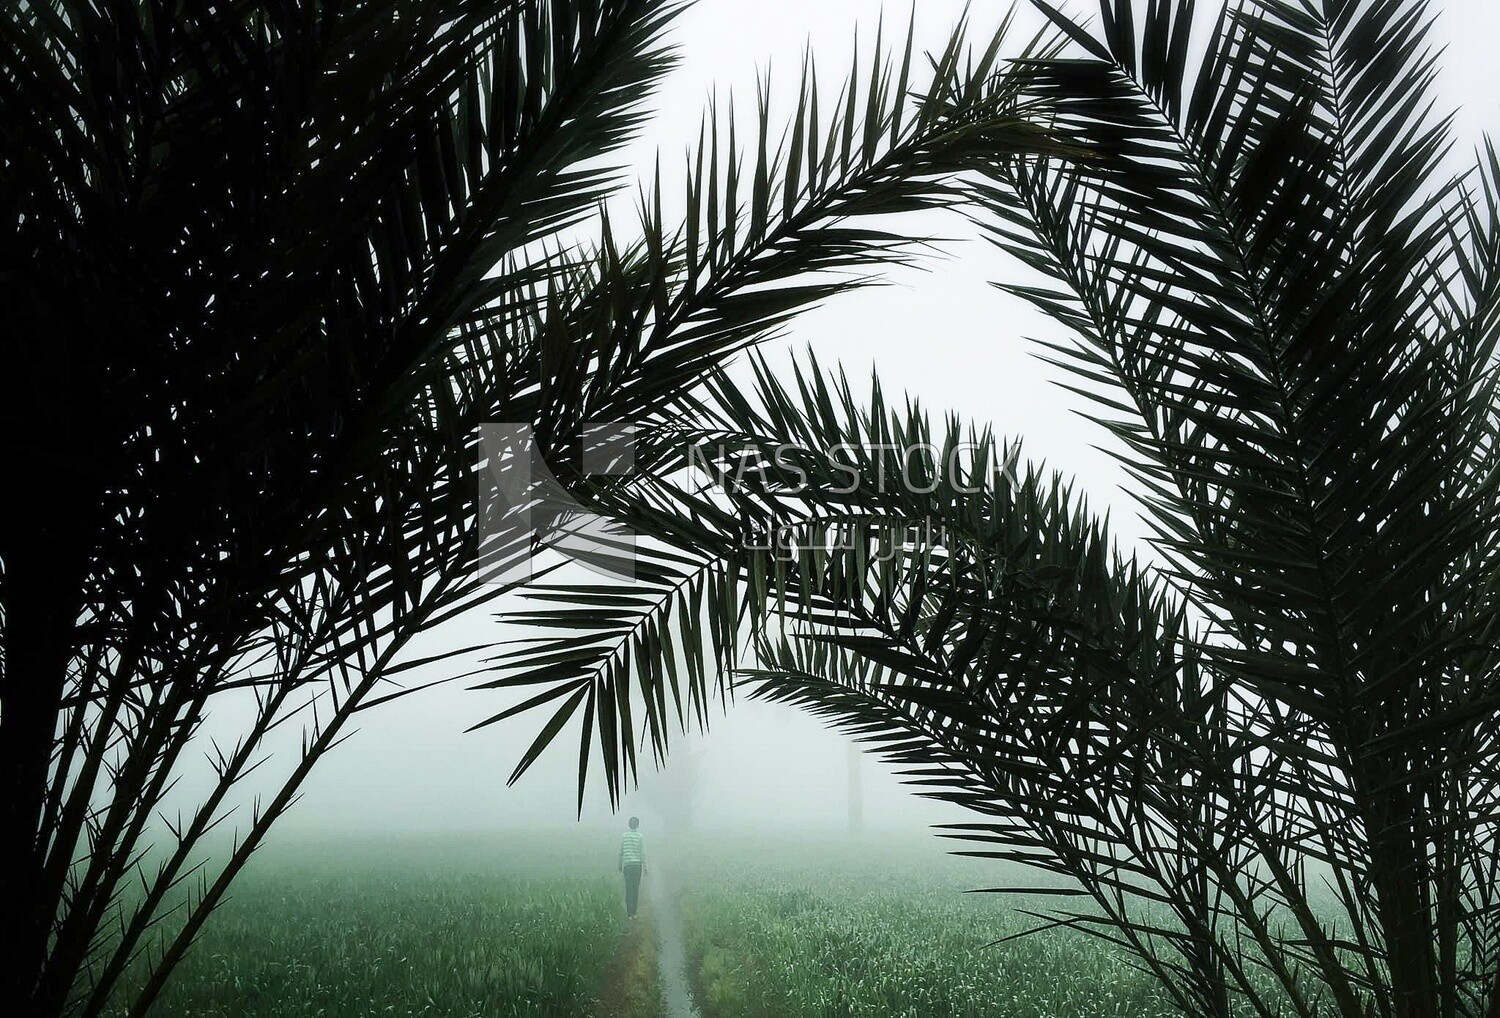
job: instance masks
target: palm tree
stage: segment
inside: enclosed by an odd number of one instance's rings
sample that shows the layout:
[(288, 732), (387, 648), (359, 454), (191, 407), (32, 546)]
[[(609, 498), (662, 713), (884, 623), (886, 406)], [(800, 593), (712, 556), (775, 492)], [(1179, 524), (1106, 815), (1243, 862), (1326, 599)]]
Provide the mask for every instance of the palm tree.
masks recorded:
[[(569, 445), (582, 421), (641, 415), (808, 305), (861, 281), (835, 272), (908, 256), (906, 239), (848, 220), (951, 202), (953, 175), (1000, 150), (1038, 141), (1016, 116), (990, 41), (971, 53), (961, 31), (925, 72), (906, 48), (877, 46), (831, 104), (804, 74), (796, 118), (778, 139), (763, 96), (749, 135), (712, 112), (688, 161), (684, 220), (665, 221), (659, 181), (645, 183), (639, 222), (621, 238), (600, 208), (623, 184), (596, 159), (636, 133), (650, 87), (672, 64), (661, 33), (682, 4), (668, 0), (386, 0), (359, 5), (262, 0), (226, 5), (50, 2), (9, 4), (0, 16), (0, 197), (11, 232), (0, 271), (9, 336), (3, 373), (17, 512), (3, 539), (4, 680), (0, 690), (0, 763), (6, 777), (4, 998), (16, 1013), (144, 1013), (228, 887), (321, 756), (348, 735), (355, 714), (408, 692), (414, 668), (460, 661), (466, 647), (419, 659), (408, 649), (415, 634), (503, 593), (476, 568), (477, 425), (490, 420), (530, 422), (563, 479), (576, 481)], [(207, 746), (214, 782), (174, 818), (159, 817), (201, 727), (227, 695), (252, 701), (251, 719), (230, 743)], [(206, 849), (276, 732), (301, 726), (301, 748), (221, 853)]]
[[(1041, 928), (1081, 929), (1131, 952), (1185, 1014), (1500, 1015), (1500, 488), (1495, 339), (1500, 313), (1500, 156), (1487, 145), (1472, 171), (1446, 177), (1447, 123), (1430, 115), (1436, 58), (1424, 42), (1432, 14), (1421, 0), (1252, 0), (1228, 6), (1196, 41), (1193, 3), (1105, 1), (1094, 32), (1043, 4), (1073, 51), (1028, 63), (1026, 91), (1091, 158), (998, 157), (972, 195), (974, 214), (997, 244), (1052, 282), (1013, 289), (1071, 327), (1078, 340), (1046, 351), (1097, 404), (1096, 422), (1119, 440), (1155, 534), (1147, 561), (1124, 558), (1072, 487), (1034, 466), (1010, 476), (1017, 449), (950, 422), (936, 429), (918, 408), (888, 409), (877, 384), (864, 401), (811, 366), (785, 382), (762, 366), (755, 399), (722, 382), (701, 403), (714, 426), (653, 432), (651, 457), (670, 467), (705, 447), (755, 481), (702, 492), (664, 473), (596, 501), (656, 540), (660, 568), (635, 590), (590, 602), (590, 630), (567, 600), (528, 619), (566, 632), (517, 656), (503, 682), (536, 674), (539, 655), (572, 649), (570, 679), (636, 684), (657, 743), (675, 697), (695, 705), (712, 692), (703, 675), (741, 662), (750, 691), (834, 718), (901, 763), (924, 790), (981, 814), (953, 831), (982, 855), (1023, 864), (1052, 879), (1023, 889), (1082, 902), (1033, 912)], [(863, 479), (907, 473), (916, 483), (845, 491), (848, 467)], [(633, 730), (625, 696), (600, 730)], [(776, 529), (792, 538), (770, 551), (755, 536)]]

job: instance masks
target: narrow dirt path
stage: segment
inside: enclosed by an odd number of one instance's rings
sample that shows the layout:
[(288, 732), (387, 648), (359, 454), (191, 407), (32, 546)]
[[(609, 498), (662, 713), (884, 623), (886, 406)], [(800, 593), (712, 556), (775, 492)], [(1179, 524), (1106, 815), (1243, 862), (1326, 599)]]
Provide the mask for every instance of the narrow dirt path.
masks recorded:
[(665, 1018), (700, 1018), (691, 993), (686, 955), (679, 925), (677, 921), (669, 880), (662, 876), (658, 868), (650, 867), (647, 871), (647, 891), (650, 897), (657, 938), (656, 958), (663, 1001)]
[(652, 1018), (659, 1011), (659, 999), (656, 991), (658, 974), (657, 941), (653, 928), (652, 913), (648, 904), (641, 912), (641, 918), (629, 924), (616, 954), (609, 962), (599, 994), (596, 1018)]

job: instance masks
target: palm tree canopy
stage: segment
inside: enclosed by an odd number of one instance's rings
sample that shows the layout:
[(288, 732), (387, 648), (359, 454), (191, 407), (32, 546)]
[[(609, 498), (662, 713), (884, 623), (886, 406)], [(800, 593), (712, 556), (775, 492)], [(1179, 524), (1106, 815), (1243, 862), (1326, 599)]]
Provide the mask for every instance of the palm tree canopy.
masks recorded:
[[(420, 660), (403, 654), (416, 633), (500, 594), (478, 574), (476, 427), (487, 420), (528, 421), (571, 484), (570, 445), (581, 423), (656, 409), (735, 351), (772, 333), (797, 311), (865, 280), (829, 274), (907, 256), (913, 239), (851, 220), (953, 202), (952, 176), (1000, 151), (1046, 144), (1020, 117), (994, 42), (970, 48), (962, 27), (926, 69), (907, 42), (866, 55), (838, 95), (821, 97), (805, 71), (794, 118), (779, 138), (763, 92), (751, 130), (712, 109), (688, 161), (684, 218), (667, 220), (659, 180), (646, 183), (639, 216), (623, 230), (599, 209), (623, 184), (599, 159), (636, 133), (652, 86), (672, 64), (662, 31), (683, 5), (669, 0), (390, 0), (362, 5), (261, 0), (231, 5), (55, 3), (10, 5), (0, 15), (0, 201), (15, 232), (0, 265), (7, 329), (7, 433), (31, 494), (4, 542), (5, 669), (0, 740), (10, 854), (29, 863), (7, 870), (6, 990), (44, 1010), (100, 1011), (165, 914), (162, 903), (194, 869), (192, 846), (224, 820), (227, 789), (257, 768), (266, 735), (291, 720), (305, 728), (301, 754), (218, 870), (206, 875), (130, 1008), (144, 1010), (252, 850), (356, 712), (408, 693), (413, 670), (462, 657), (465, 647)], [(255, 696), (255, 715), (234, 745), (213, 747), (214, 789), (162, 836), (164, 862), (146, 872), (140, 854), (189, 743), (220, 693), (238, 688)], [(139, 900), (118, 893), (139, 876)]]
[[(736, 665), (747, 664), (751, 689), (838, 718), (909, 766), (923, 788), (991, 816), (965, 831), (986, 852), (1066, 876), (1088, 906), (1047, 916), (1133, 949), (1186, 1013), (1480, 1014), (1497, 999), (1494, 896), (1500, 548), (1495, 341), (1500, 280), (1500, 158), (1487, 146), (1472, 170), (1449, 179), (1447, 121), (1432, 114), (1431, 11), (1419, 0), (1230, 3), (1195, 36), (1194, 4), (1105, 0), (1093, 30), (1043, 4), (1071, 49), (1025, 62), (1025, 92), (1089, 157), (999, 157), (972, 191), (974, 215), (993, 241), (1051, 282), (1010, 288), (1073, 328), (1078, 341), (1048, 348), (1123, 447), (1155, 536), (1150, 567), (1115, 556), (1100, 524), (1064, 484), (1033, 468), (1012, 481), (995, 443), (842, 387), (762, 373), (753, 401), (722, 385), (704, 402), (719, 427), (660, 432), (652, 448), (664, 468), (684, 463), (683, 444), (726, 441), (756, 463), (763, 482), (707, 493), (658, 477), (602, 504), (662, 546), (636, 590), (557, 589), (521, 620), (550, 630), (511, 659), (506, 682), (594, 684), (598, 741), (611, 782), (631, 773), (638, 729), (661, 751), (672, 719), (700, 707)], [(776, 449), (886, 448), (924, 460), (939, 482), (932, 490), (842, 491), (844, 485), (816, 456), (789, 467)], [(969, 442), (986, 451), (979, 468), (954, 479), (933, 452)], [(779, 525), (805, 538), (772, 551), (756, 537)], [(941, 523), (942, 542), (900, 540), (920, 520)]]

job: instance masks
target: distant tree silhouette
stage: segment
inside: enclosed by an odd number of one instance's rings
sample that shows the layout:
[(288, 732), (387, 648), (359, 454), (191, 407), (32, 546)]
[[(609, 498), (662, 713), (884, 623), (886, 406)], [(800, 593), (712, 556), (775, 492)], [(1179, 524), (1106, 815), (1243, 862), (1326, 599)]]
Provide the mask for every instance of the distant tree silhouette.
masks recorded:
[(863, 783), (861, 770), (862, 754), (857, 743), (850, 743), (847, 749), (846, 767), (847, 771), (847, 786), (848, 832), (852, 835), (862, 834), (864, 828), (864, 806)]
[(643, 774), (639, 782), (639, 790), (654, 814), (660, 818), (668, 831), (674, 834), (690, 834), (696, 829), (702, 784), (702, 762), (706, 751), (690, 738), (684, 738), (657, 770)]

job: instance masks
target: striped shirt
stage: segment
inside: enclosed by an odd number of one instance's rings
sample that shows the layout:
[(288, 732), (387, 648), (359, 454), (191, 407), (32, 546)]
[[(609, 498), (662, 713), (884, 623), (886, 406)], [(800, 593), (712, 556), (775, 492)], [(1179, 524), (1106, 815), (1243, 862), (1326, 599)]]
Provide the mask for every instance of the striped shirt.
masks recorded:
[(622, 835), (619, 866), (644, 864), (644, 853), (643, 836), (639, 830), (629, 830)]

